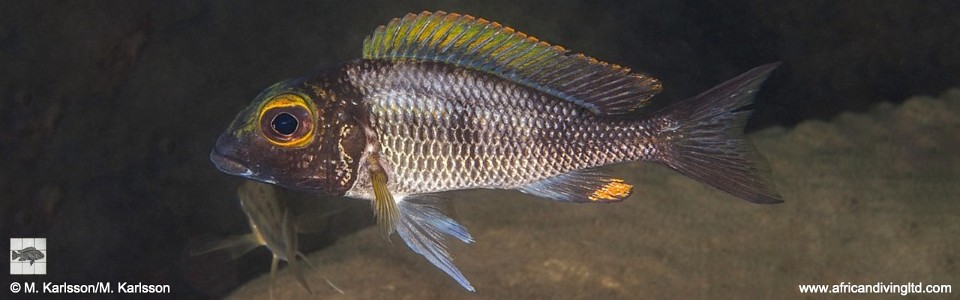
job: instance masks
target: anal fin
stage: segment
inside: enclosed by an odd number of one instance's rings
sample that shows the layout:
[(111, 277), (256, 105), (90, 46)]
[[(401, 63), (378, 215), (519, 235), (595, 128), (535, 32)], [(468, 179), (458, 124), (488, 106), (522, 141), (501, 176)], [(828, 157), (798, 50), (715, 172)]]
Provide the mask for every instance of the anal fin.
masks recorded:
[(522, 192), (558, 201), (586, 203), (591, 202), (601, 203), (618, 202), (624, 200), (632, 194), (632, 186), (621, 179), (608, 176), (599, 172), (587, 170), (578, 170), (550, 177), (519, 188)]
[(475, 291), (470, 283), (453, 263), (452, 259), (444, 243), (445, 235), (450, 235), (465, 243), (472, 243), (473, 239), (465, 227), (442, 213), (438, 202), (428, 196), (420, 195), (421, 196), (408, 197), (398, 203), (400, 218), (396, 229), (398, 234), (411, 250), (423, 256), (431, 263), (453, 278), (464, 288), (470, 291)]

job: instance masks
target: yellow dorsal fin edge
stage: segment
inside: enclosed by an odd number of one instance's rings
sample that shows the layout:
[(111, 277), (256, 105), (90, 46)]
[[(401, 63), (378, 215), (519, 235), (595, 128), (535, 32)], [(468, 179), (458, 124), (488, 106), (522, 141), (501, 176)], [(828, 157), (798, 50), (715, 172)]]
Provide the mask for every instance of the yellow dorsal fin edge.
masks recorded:
[(600, 61), (582, 54), (570, 55), (564, 47), (554, 46), (500, 24), (471, 16), (439, 11), (406, 15), (378, 28), (364, 40), (363, 59), (404, 59), (442, 62), (487, 72), (528, 86), (577, 104), (597, 114), (622, 114), (642, 106), (663, 88), (657, 79), (638, 73), (631, 73), (630, 69)]

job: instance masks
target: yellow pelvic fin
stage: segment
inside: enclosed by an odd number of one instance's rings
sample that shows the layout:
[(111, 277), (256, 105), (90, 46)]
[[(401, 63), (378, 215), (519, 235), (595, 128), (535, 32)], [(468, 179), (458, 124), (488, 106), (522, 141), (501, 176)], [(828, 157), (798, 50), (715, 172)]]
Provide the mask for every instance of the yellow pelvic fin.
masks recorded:
[(630, 69), (599, 61), (581, 54), (571, 55), (564, 47), (550, 45), (535, 38), (496, 23), (466, 15), (439, 11), (405, 15), (377, 28), (373, 33), (365, 38), (363, 46), (363, 59), (412, 59), (448, 63), (489, 73), (536, 89), (581, 106), (594, 113), (603, 115), (622, 114), (643, 106), (663, 88), (656, 78), (637, 73), (631, 73)]
[(375, 198), (373, 204), (374, 212), (381, 230), (385, 235), (389, 236), (395, 229), (396, 224), (399, 220), (399, 210), (395, 201), (388, 188), (388, 177), (385, 171), (380, 164), (378, 154), (371, 154), (368, 160), (368, 168)]

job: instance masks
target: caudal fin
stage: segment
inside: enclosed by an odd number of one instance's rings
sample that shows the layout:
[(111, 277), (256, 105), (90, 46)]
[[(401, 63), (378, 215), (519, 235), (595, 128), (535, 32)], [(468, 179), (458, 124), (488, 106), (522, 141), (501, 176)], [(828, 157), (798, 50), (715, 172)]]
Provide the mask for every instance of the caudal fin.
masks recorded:
[(663, 154), (660, 158), (660, 162), (685, 175), (731, 194), (752, 202), (769, 204), (782, 202), (781, 197), (776, 191), (770, 179), (770, 171), (764, 160), (745, 138), (743, 130), (751, 111), (748, 106), (753, 103), (754, 97), (761, 84), (780, 63), (771, 63), (753, 69), (713, 88), (695, 97), (673, 105), (664, 110), (666, 117), (676, 125), (663, 130), (662, 134), (669, 142), (663, 146)]

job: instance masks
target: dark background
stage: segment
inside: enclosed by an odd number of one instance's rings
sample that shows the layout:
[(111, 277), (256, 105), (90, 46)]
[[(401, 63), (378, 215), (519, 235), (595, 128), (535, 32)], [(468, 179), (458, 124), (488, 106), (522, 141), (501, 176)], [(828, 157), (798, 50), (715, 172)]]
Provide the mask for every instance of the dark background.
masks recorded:
[[(50, 274), (43, 281), (82, 283), (119, 280), (171, 284), (177, 296), (220, 297), (245, 281), (268, 270), (269, 253), (261, 250), (234, 263), (216, 255), (200, 259), (186, 255), (192, 245), (213, 237), (247, 232), (245, 221), (233, 194), (240, 179), (218, 173), (206, 159), (215, 138), (258, 91), (273, 83), (330, 63), (359, 58), (362, 38), (379, 25), (410, 12), (442, 10), (469, 14), (501, 23), (554, 44), (659, 77), (666, 87), (657, 101), (676, 101), (696, 94), (753, 67), (778, 60), (784, 63), (762, 89), (749, 129), (793, 125), (808, 119), (827, 119), (843, 111), (864, 111), (879, 102), (900, 102), (912, 95), (935, 95), (960, 83), (960, 2), (954, 1), (662, 1), (428, 1), (423, 3), (302, 1), (267, 2), (257, 1), (0, 1), (0, 230), (4, 247), (12, 237), (48, 237)], [(328, 199), (305, 203), (319, 210), (346, 205), (350, 210), (331, 219), (329, 229), (304, 241), (308, 250), (318, 249), (372, 222), (365, 202)], [(304, 195), (290, 194), (293, 198), (315, 200)]]

